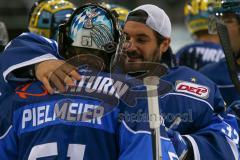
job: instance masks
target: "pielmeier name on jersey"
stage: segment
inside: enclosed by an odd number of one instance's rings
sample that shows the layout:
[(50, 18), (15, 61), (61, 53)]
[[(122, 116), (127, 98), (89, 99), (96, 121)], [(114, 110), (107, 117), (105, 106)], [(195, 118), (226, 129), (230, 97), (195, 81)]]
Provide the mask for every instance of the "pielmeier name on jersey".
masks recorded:
[[(83, 101), (74, 100), (77, 102), (73, 102), (72, 100), (60, 100), (58, 101), (54, 101), (50, 103), (43, 104), (39, 106), (34, 105), (26, 106), (18, 111), (17, 113), (22, 114), (18, 116), (21, 117), (22, 124), (21, 128), (28, 131), (28, 127), (35, 127), (46, 126), (48, 122), (54, 123), (58, 123), (53, 121), (64, 120), (74, 122), (81, 122), (92, 123), (100, 125), (103, 123), (101, 119), (106, 111), (103, 107), (104, 103), (94, 104), (85, 103), (88, 101), (81, 102)], [(101, 76), (87, 76), (81, 75), (81, 81), (76, 81), (74, 86), (66, 86), (67, 92), (62, 95), (68, 96), (81, 97), (81, 95), (86, 95), (86, 93), (89, 93), (91, 97), (89, 98), (97, 98), (101, 99), (103, 96), (99, 97), (95, 94), (104, 95), (109, 97), (115, 97), (115, 99), (111, 99), (114, 103), (114, 105), (117, 105), (119, 100), (126, 92), (129, 87), (126, 83), (112, 78)], [(28, 93), (20, 91), (23, 89), (19, 89), (16, 93), (23, 99), (28, 98)], [(27, 85), (23, 87), (25, 89), (31, 86)]]
[[(100, 125), (102, 124), (101, 118), (103, 117), (104, 109), (102, 106), (95, 105), (91, 104), (81, 103), (70, 103), (66, 102), (61, 105), (60, 107), (59, 103), (55, 103), (54, 107), (47, 104), (42, 106), (41, 106), (25, 109), (22, 112), (22, 122), (21, 129), (29, 129), (26, 127), (37, 127), (42, 125), (46, 125), (46, 123), (51, 122), (53, 122), (59, 120), (63, 120), (75, 122), (82, 121), (80, 122), (92, 123)], [(86, 114), (81, 114), (83, 113), (88, 113)], [(95, 118), (92, 117), (97, 117)]]

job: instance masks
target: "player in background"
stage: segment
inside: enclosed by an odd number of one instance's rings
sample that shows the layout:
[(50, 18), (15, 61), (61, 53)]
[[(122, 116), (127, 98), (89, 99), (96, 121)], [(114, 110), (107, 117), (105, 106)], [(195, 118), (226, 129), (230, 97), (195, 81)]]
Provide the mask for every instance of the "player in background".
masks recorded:
[(66, 22), (71, 15), (75, 8), (74, 4), (66, 0), (40, 0), (37, 2), (35, 2), (30, 11), (28, 21), (28, 28), (30, 32), (55, 40), (57, 40), (58, 26), (63, 23)]
[(191, 32), (192, 37), (195, 42), (192, 43), (185, 46), (179, 50), (176, 54), (176, 61), (177, 65), (182, 65), (187, 66), (196, 70), (198, 70), (202, 67), (210, 63), (214, 63), (217, 62), (224, 57), (224, 54), (221, 47), (219, 43), (219, 39), (217, 35), (212, 35), (208, 33), (208, 19), (211, 14), (212, 14), (214, 1), (210, 0), (190, 0), (190, 2), (185, 4), (184, 11), (185, 19), (185, 23), (189, 32), (190, 34)]
[[(215, 82), (220, 90), (223, 97), (228, 106), (229, 105), (233, 102), (237, 100), (240, 100), (240, 95), (233, 83), (228, 69), (227, 64), (225, 59), (222, 59), (221, 61), (215, 64), (211, 64), (206, 66), (199, 71), (204, 74), (213, 81)], [(226, 1), (224, 0), (222, 5), (221, 5), (220, 9), (215, 9), (216, 14), (216, 18), (220, 19), (226, 26), (229, 31), (231, 30), (231, 32), (229, 32), (230, 41), (232, 49), (236, 55), (237, 58), (239, 51), (239, 49), (240, 33), (238, 29), (240, 21), (238, 12), (240, 9), (240, 1), (234, 1), (230, 0)]]

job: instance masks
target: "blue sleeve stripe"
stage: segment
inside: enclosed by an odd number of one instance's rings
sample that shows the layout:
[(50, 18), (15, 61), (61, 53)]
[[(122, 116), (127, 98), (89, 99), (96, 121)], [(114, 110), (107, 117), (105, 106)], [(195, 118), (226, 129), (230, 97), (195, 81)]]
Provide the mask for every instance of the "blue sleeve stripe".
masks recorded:
[(217, 85), (218, 88), (235, 88), (235, 86), (233, 85)]
[(49, 39), (45, 37), (41, 36), (43, 38), (49, 43), (54, 44), (52, 43), (56, 44), (55, 41)]
[(55, 43), (56, 47), (58, 47), (58, 43), (56, 41), (52, 41)]
[[(52, 40), (40, 35), (38, 35), (37, 34), (38, 38), (40, 37), (49, 43), (52, 43), (50, 44), (55, 43), (56, 44), (54, 40)], [(29, 32), (25, 32), (23, 33), (18, 37), (16, 38), (25, 37), (23, 36), (29, 37), (30, 35), (30, 37), (34, 35), (35, 34), (33, 34)], [(36, 36), (36, 35), (34, 36), (35, 38)]]
[(7, 136), (7, 135), (12, 128), (12, 124), (8, 129), (4, 134), (4, 135), (3, 134), (0, 138), (0, 140), (6, 137), (4, 136)]
[(46, 54), (41, 56), (40, 56), (29, 60), (18, 64), (16, 64), (8, 68), (8, 69), (3, 72), (4, 81), (7, 82), (6, 77), (9, 73), (16, 69), (26, 66), (38, 63), (46, 60), (57, 59), (56, 57), (51, 54)]
[(235, 160), (238, 160), (239, 158), (239, 154), (237, 146), (232, 140), (226, 137), (228, 144), (229, 144), (234, 156)]
[[(233, 118), (237, 118), (236, 115), (229, 113), (225, 114), (229, 117)], [(224, 118), (220, 115), (218, 113), (217, 117), (221, 120), (224, 121)], [(225, 123), (226, 123), (226, 122), (225, 121)]]
[(200, 155), (200, 154), (197, 143), (196, 142), (193, 137), (192, 137), (189, 135), (184, 135), (184, 137), (185, 137), (190, 141), (193, 148), (194, 156), (194, 160), (201, 160)]
[[(5, 46), (4, 51), (10, 46), (12, 42), (11, 41)], [(2, 53), (4, 53), (3, 51)]]
[(218, 118), (222, 121), (224, 121), (224, 119), (221, 115), (217, 114), (217, 118)]
[[(126, 129), (130, 132), (134, 134), (147, 134), (151, 135), (151, 132), (142, 130), (136, 131), (132, 130), (125, 122), (126, 121), (122, 121), (123, 124)], [(160, 138), (167, 141), (172, 141), (168, 138), (164, 137), (161, 136)]]
[(211, 109), (212, 110), (214, 110), (211, 104), (205, 100), (199, 98), (184, 94), (180, 93), (169, 93), (167, 94), (166, 94), (162, 97), (160, 98), (164, 98), (170, 95), (174, 95), (187, 97), (193, 99), (194, 99), (198, 101), (200, 101), (207, 104)]
[(236, 118), (236, 116), (232, 114), (229, 113), (226, 115), (234, 118)]
[(122, 121), (123, 124), (128, 131), (134, 134), (147, 134), (151, 135), (151, 132), (142, 130), (136, 131), (132, 130), (125, 122), (126, 121)]

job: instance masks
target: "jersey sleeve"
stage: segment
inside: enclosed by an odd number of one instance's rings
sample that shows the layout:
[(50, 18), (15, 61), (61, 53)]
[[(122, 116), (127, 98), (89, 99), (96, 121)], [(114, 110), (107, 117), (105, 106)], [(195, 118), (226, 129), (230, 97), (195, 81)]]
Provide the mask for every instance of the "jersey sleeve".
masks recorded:
[(224, 116), (220, 115), (216, 115), (212, 120), (212, 124), (194, 133), (187, 135), (183, 135), (190, 141), (193, 151), (195, 160), (206, 159), (218, 160), (221, 159), (229, 159), (235, 160), (239, 159), (239, 154), (237, 146), (238, 145), (239, 137), (237, 131), (234, 126), (236, 126), (236, 120), (232, 117), (225, 115)]
[(5, 49), (2, 53), (0, 57), (0, 73), (2, 73), (0, 80), (4, 82), (2, 83), (8, 83), (7, 76), (10, 74), (15, 70), (41, 62), (47, 60), (56, 59), (59, 57), (58, 53), (58, 49), (57, 42), (38, 35), (31, 33), (23, 33), (21, 35), (9, 42)]
[[(198, 121), (194, 123), (209, 122), (198, 126), (202, 126), (194, 131), (190, 131), (184, 135), (188, 140), (191, 144), (193, 150), (194, 158), (195, 160), (206, 159), (216, 160), (221, 159), (239, 159), (239, 154), (237, 146), (238, 146), (239, 137), (237, 131), (237, 122), (235, 118), (225, 113), (224, 106), (224, 102), (218, 88), (215, 84), (212, 90), (212, 94), (208, 95), (210, 96), (207, 102), (212, 106), (212, 110), (205, 110), (208, 112), (202, 112), (202, 119), (195, 119)], [(203, 107), (204, 104), (200, 102), (199, 105), (195, 105), (194, 107)], [(197, 112), (201, 112), (201, 110), (196, 110)], [(203, 116), (207, 114), (209, 116)]]

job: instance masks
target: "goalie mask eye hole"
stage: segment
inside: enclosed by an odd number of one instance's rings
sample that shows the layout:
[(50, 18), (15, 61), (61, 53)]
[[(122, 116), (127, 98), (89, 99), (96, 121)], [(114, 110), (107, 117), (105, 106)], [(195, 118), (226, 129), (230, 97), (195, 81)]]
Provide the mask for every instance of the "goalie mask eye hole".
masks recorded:
[(111, 42), (103, 46), (105, 51), (108, 53), (111, 53), (115, 51), (116, 49), (117, 44), (115, 42)]

